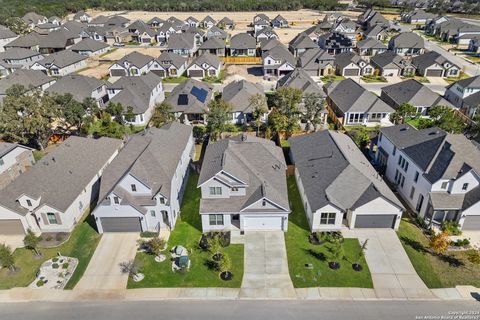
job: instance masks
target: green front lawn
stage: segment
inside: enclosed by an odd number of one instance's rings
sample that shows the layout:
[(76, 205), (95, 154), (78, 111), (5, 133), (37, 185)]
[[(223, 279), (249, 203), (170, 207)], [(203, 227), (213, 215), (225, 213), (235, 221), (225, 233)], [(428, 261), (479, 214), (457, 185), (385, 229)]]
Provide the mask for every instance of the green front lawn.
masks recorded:
[(165, 83), (180, 83), (188, 79), (188, 77), (181, 75), (183, 76), (175, 77), (167, 77), (162, 79), (162, 82)]
[(330, 83), (334, 81), (340, 81), (346, 79), (344, 76), (334, 75), (329, 75), (320, 78), (321, 81), (326, 84)]
[(243, 245), (237, 244), (232, 244), (226, 248), (224, 248), (224, 252), (230, 257), (232, 267), (233, 279), (229, 281), (221, 281), (218, 270), (213, 270), (210, 265), (211, 253), (203, 251), (199, 248), (199, 242), (202, 234), (201, 227), (201, 219), (199, 213), (199, 203), (201, 195), (200, 190), (197, 188), (198, 174), (191, 171), (186, 189), (181, 210), (181, 214), (177, 221), (174, 229), (170, 235), (168, 243), (168, 250), (164, 252), (169, 258), (169, 252), (175, 245), (181, 245), (187, 248), (191, 262), (191, 268), (187, 273), (172, 272), (170, 259), (161, 263), (155, 262), (154, 256), (144, 253), (138, 253), (136, 259), (141, 266), (141, 272), (145, 274), (145, 279), (137, 283), (129, 279), (128, 288), (163, 287), (240, 287), (243, 275)]
[[(290, 276), (294, 286), (298, 288), (305, 287), (356, 287), (373, 288), (371, 277), (367, 264), (364, 258), (360, 260), (363, 270), (359, 272), (354, 271), (351, 266), (355, 261), (361, 248), (358, 239), (345, 239), (344, 243), (345, 259), (340, 262), (341, 266), (339, 270), (331, 270), (328, 265), (330, 254), (328, 248), (330, 244), (314, 245), (309, 242), (309, 238), (310, 230), (296, 183), (294, 176), (288, 178), (288, 191), (292, 212), (289, 217), (288, 231), (285, 236)], [(307, 263), (314, 266), (310, 269), (306, 267)]]
[(58, 252), (65, 256), (74, 257), (79, 259), (79, 263), (73, 275), (67, 284), (65, 289), (72, 289), (77, 283), (83, 275), (93, 254), (100, 239), (100, 236), (92, 226), (91, 216), (88, 216), (87, 220), (79, 224), (72, 232), (69, 240), (59, 247), (46, 249), (40, 248), (39, 251), (43, 254), (42, 258), (38, 259), (34, 257), (34, 253), (30, 250), (23, 248), (16, 249), (14, 253), (16, 264), (18, 269), (16, 273), (12, 274), (6, 269), (0, 270), (0, 289), (7, 289), (15, 287), (26, 287), (33, 281), (40, 266), (43, 262), (57, 255)]
[(447, 252), (444, 256), (437, 256), (430, 253), (429, 248), (429, 240), (416, 225), (406, 218), (403, 218), (398, 231), (398, 236), (404, 247), (415, 269), (418, 274), (429, 288), (455, 287), (457, 285), (472, 285), (478, 287), (480, 286), (480, 268), (468, 261), (466, 251)]
[(367, 83), (384, 83), (388, 82), (386, 78), (382, 76), (362, 76), (361, 79), (362, 80)]

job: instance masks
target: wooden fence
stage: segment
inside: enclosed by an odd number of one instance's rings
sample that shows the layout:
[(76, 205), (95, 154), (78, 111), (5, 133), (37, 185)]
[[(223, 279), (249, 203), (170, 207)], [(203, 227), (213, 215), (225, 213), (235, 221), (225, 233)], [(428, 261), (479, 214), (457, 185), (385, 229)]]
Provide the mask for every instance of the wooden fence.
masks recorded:
[(233, 57), (229, 56), (227, 57), (222, 57), (223, 62), (227, 64), (236, 64), (243, 65), (241, 64), (251, 65), (255, 65), (263, 63), (261, 57)]

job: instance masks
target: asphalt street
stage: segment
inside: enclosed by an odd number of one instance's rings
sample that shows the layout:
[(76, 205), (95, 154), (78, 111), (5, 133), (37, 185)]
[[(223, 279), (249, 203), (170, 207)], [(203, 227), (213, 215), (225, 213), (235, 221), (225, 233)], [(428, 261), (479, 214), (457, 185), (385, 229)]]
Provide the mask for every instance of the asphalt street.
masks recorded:
[(173, 301), (130, 302), (120, 301), (55, 303), (36, 303), (0, 304), (0, 319), (17, 320), (30, 320), (72, 319), (101, 320), (107, 319), (124, 320), (163, 319), (176, 320), (187, 319), (204, 320), (227, 319), (232, 320), (239, 319), (258, 320), (309, 319), (353, 319), (357, 320), (386, 319), (391, 320), (402, 319), (441, 319), (476, 320), (480, 319), (480, 302), (468, 302), (460, 301), (456, 302), (400, 301), (278, 301)]

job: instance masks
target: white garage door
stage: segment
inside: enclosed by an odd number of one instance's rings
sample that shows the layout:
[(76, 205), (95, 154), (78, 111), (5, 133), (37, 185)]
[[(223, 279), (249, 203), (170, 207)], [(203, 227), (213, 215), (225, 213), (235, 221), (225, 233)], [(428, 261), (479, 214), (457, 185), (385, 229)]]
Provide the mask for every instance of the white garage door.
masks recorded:
[(283, 231), (283, 221), (282, 217), (244, 217), (244, 231), (253, 231), (257, 230), (272, 231)]

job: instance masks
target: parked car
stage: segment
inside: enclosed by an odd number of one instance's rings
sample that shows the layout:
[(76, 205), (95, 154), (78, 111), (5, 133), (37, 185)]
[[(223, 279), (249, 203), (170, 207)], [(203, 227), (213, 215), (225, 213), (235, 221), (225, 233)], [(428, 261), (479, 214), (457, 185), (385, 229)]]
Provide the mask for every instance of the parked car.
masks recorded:
[(126, 45), (122, 43), (117, 43), (119, 42), (113, 44), (114, 47), (123, 47)]

